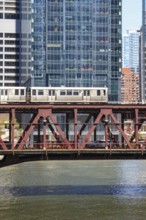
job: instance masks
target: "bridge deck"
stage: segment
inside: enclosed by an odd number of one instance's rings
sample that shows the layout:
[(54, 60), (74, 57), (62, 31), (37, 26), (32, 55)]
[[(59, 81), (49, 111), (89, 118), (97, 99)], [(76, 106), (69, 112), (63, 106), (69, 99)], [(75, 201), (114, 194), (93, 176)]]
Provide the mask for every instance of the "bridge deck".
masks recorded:
[[(139, 135), (146, 120), (146, 105), (138, 104), (139, 105), (104, 104), (69, 104), (71, 103), (63, 104), (41, 104), (39, 103), (29, 104), (23, 103), (25, 104), (0, 104), (0, 115), (2, 118), (4, 113), (8, 115), (8, 122), (6, 127), (5, 122), (1, 123), (2, 131), (0, 137), (0, 154), (3, 155), (39, 155), (63, 155), (67, 154), (82, 155), (103, 155), (114, 155), (118, 156), (133, 155), (145, 155), (146, 141), (146, 137), (141, 142)], [(87, 149), (88, 143), (95, 143), (100, 132), (98, 129), (98, 124), (102, 129), (102, 133), (104, 134), (105, 144), (104, 149)], [(16, 119), (18, 119), (21, 132), (18, 133)], [(59, 121), (58, 116), (63, 114), (64, 118), (64, 121)], [(4, 138), (3, 132), (8, 133), (7, 139)], [(126, 124), (126, 121), (131, 121), (131, 124)], [(50, 139), (48, 139), (48, 135)]]

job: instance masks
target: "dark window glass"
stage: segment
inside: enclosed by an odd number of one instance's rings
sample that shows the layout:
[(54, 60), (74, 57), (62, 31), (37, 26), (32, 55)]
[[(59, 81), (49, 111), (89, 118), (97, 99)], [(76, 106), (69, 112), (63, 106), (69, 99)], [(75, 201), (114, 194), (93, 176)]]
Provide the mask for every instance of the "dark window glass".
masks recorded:
[(15, 91), (15, 95), (19, 95), (19, 90), (17, 88)]
[(67, 91), (67, 95), (72, 95), (72, 91), (70, 90), (71, 91)]
[(100, 94), (100, 90), (97, 90), (97, 96), (100, 96), (101, 92)]
[(44, 95), (44, 91), (42, 90), (38, 90), (38, 95)]
[(52, 90), (52, 95), (55, 96), (55, 90)]
[(32, 90), (32, 95), (36, 95), (36, 90)]
[(65, 95), (65, 91), (60, 91), (60, 95)]
[(24, 91), (25, 90), (21, 89), (21, 95), (24, 95)]
[(79, 95), (79, 92), (78, 91), (74, 91), (73, 94), (74, 95)]

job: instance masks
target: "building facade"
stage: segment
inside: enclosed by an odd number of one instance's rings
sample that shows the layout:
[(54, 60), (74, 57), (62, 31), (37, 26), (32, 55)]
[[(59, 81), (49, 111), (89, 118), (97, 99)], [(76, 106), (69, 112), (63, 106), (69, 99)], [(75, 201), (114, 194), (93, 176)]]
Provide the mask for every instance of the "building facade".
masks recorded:
[(123, 42), (122, 47), (123, 45), (122, 52), (122, 67), (126, 67), (126, 68), (130, 67), (130, 63), (129, 48), (129, 35), (127, 34), (126, 33), (123, 37)]
[(30, 35), (31, 28), (30, 15), (29, 13), (31, 8), (30, 0), (25, 0), (21, 1), (17, 0), (0, 0), (0, 86), (18, 86), (27, 79), (30, 74), (31, 70), (30, 57), (31, 54)]
[(139, 73), (137, 72), (133, 72), (131, 68), (122, 68), (122, 81), (121, 86), (122, 84), (121, 89), (121, 102), (125, 104), (138, 103), (139, 101)]
[(127, 34), (123, 35), (123, 64), (122, 66), (124, 67), (131, 68), (133, 72), (139, 72), (139, 43), (140, 31), (135, 29), (129, 29), (128, 31), (127, 29)]
[(84, 87), (100, 87), (107, 86), (109, 90), (109, 100), (114, 101), (118, 101), (120, 98), (120, 92), (122, 56), (121, 22), (122, 8), (122, 0), (90, 0), (90, 5), (88, 0), (76, 0), (72, 1), (68, 0), (33, 0), (32, 9), (32, 42), (33, 64), (33, 68), (34, 86), (51, 86)]
[(90, 0), (90, 5), (88, 0), (73, 0), (75, 1), (66, 0), (0, 0), (0, 62), (0, 86), (14, 86), (23, 85), (29, 78), (32, 74), (32, 86), (51, 86), (84, 87), (108, 87), (109, 93), (109, 100), (114, 101), (120, 100), (122, 52), (121, 48), (122, 44), (121, 33), (122, 0)]

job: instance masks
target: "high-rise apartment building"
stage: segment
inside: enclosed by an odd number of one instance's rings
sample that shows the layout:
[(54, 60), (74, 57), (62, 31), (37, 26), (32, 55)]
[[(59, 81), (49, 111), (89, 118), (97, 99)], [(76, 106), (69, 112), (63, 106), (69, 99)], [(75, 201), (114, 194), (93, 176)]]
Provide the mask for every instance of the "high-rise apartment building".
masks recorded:
[(123, 35), (123, 67), (132, 68), (130, 69), (134, 72), (139, 72), (139, 40), (140, 32), (137, 30), (133, 29), (129, 29), (128, 31), (127, 29), (127, 34)]
[(30, 43), (31, 39), (30, 38), (31, 28), (30, 15), (31, 9), (30, 0), (22, 0), (24, 1), (16, 0), (0, 0), (0, 86), (17, 86), (24, 82), (28, 77), (30, 75), (31, 67), (30, 63), (31, 59), (31, 47)]
[(48, 86), (87, 87), (100, 87), (107, 86), (109, 90), (109, 100), (116, 101), (120, 99), (120, 84), (122, 59), (121, 38), (121, 22), (122, 0), (72, 0), (33, 0), (32, 9), (32, 41), (33, 63), (33, 68), (34, 86)]
[(136, 103), (140, 102), (139, 101), (139, 74), (138, 72), (134, 72), (130, 69), (132, 68), (122, 68), (122, 75), (121, 92), (121, 102), (125, 104)]

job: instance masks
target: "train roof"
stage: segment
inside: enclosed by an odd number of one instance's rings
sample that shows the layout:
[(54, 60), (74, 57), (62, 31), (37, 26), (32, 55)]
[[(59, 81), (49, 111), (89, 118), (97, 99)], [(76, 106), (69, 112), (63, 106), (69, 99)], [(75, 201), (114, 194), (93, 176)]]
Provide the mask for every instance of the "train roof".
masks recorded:
[(21, 86), (1, 86), (0, 89), (25, 89), (27, 87)]
[(97, 89), (95, 90), (99, 89), (103, 89), (107, 90), (109, 88), (105, 87), (31, 87), (31, 89), (41, 89), (39, 90), (43, 89), (47, 89), (58, 90), (56, 89), (61, 90), (65, 90), (63, 89), (68, 90), (84, 90)]

